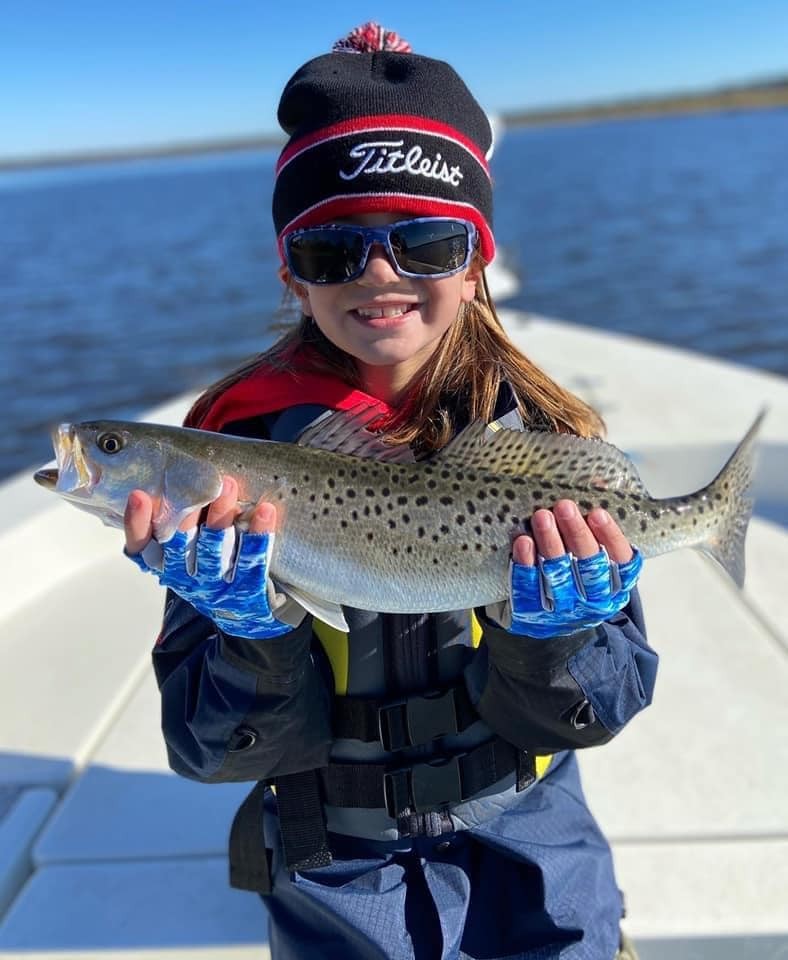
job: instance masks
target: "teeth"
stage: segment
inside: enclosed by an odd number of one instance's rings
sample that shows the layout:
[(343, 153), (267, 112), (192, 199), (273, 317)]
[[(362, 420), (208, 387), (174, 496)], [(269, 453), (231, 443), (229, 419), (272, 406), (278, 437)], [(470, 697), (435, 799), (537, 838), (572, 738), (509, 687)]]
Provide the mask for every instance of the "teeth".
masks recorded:
[(356, 312), (361, 316), (367, 318), (387, 318), (399, 316), (409, 311), (412, 305), (399, 305), (401, 306), (366, 308), (358, 308)]

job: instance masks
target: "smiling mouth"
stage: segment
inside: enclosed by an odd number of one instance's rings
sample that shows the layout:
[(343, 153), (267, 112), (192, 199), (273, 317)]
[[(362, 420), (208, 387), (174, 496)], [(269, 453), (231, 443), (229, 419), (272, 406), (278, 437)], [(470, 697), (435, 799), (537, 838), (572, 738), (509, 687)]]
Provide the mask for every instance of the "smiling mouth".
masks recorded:
[(419, 305), (416, 303), (410, 303), (387, 306), (357, 308), (351, 311), (357, 318), (363, 321), (390, 320), (395, 320), (417, 309)]

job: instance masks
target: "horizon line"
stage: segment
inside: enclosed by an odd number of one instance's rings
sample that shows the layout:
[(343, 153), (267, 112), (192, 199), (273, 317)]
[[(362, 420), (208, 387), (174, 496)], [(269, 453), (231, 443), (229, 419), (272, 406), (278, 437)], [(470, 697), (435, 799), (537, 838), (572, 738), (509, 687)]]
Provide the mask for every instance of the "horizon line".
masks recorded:
[[(611, 119), (635, 118), (641, 116), (671, 115), (718, 111), (772, 108), (788, 106), (788, 74), (739, 83), (720, 85), (708, 89), (570, 103), (551, 107), (538, 107), (502, 111), (493, 117), (505, 127), (529, 126)], [(63, 166), (77, 166), (147, 159), (271, 149), (281, 146), (287, 141), (283, 134), (274, 132), (261, 134), (241, 134), (230, 136), (197, 138), (113, 148), (93, 148), (37, 154), (0, 156), (0, 173)]]

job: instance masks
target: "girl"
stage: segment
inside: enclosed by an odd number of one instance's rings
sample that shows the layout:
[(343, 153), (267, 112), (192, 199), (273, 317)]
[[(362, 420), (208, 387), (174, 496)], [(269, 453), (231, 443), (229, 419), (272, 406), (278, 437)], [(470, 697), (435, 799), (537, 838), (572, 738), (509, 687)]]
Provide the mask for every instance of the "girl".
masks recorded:
[[(258, 503), (245, 534), (236, 533), (237, 487), (229, 477), (204, 517), (192, 516), (167, 544), (151, 540), (152, 501), (139, 490), (130, 495), (126, 517), (127, 554), (170, 589), (154, 662), (163, 702), (163, 729), (173, 770), (201, 781), (259, 780), (235, 819), (231, 839), (231, 881), (265, 895), (274, 960), (317, 958), (582, 958), (602, 960), (635, 955), (620, 942), (621, 902), (608, 847), (583, 800), (574, 749), (606, 742), (651, 699), (657, 659), (645, 642), (636, 582), (641, 560), (605, 509), (583, 514), (576, 503), (549, 494), (526, 528), (513, 526), (510, 602), (482, 610), (424, 615), (397, 615), (344, 608), (349, 632), (339, 632), (278, 591), (266, 574), (281, 519), (272, 503)], [(281, 277), (301, 302), (301, 323), (275, 346), (207, 391), (192, 408), (186, 425), (289, 442), (325, 411), (370, 407), (384, 419), (386, 442), (428, 458), (473, 419), (506, 428), (599, 435), (599, 416), (530, 363), (507, 339), (488, 295), (483, 269), (494, 257), (488, 160), (493, 139), (487, 117), (450, 65), (413, 54), (396, 35), (369, 24), (299, 70), (284, 87), (278, 117), (289, 138), (278, 162), (272, 209), (282, 257)], [(468, 502), (466, 523), (493, 522)], [(345, 494), (360, 511), (364, 492), (349, 488)]]

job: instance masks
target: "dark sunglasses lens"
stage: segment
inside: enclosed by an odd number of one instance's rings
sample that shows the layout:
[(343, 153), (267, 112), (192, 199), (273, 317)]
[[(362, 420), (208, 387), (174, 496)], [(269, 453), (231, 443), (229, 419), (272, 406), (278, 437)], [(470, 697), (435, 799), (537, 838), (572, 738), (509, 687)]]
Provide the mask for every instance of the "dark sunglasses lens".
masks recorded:
[(390, 237), (391, 246), (398, 264), (405, 271), (419, 275), (428, 276), (460, 269), (465, 263), (468, 253), (468, 230), (462, 222), (450, 221), (431, 221), (407, 223), (392, 230)]
[(298, 279), (312, 283), (335, 283), (344, 281), (353, 276), (358, 270), (362, 257), (364, 244), (362, 235), (351, 230), (311, 229), (299, 234), (295, 234), (288, 239), (287, 244), (291, 268)]

